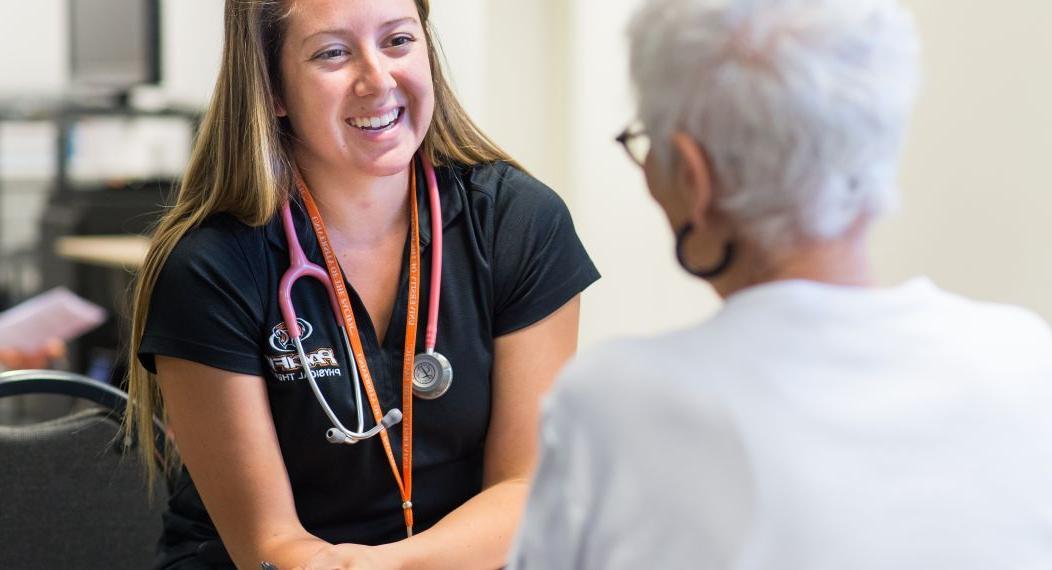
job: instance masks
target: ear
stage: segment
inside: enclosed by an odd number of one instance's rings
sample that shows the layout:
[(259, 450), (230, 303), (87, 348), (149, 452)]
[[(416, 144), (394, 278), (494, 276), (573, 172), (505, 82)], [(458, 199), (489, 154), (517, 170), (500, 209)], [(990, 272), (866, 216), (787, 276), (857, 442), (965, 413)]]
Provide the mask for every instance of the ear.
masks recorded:
[(276, 117), (287, 117), (288, 115), (287, 109), (284, 103), (283, 91), (284, 90), (277, 86), (272, 86), (272, 95), (273, 111)]
[(680, 131), (672, 134), (672, 143), (680, 158), (677, 168), (677, 186), (682, 194), (683, 203), (686, 207), (689, 219), (696, 226), (701, 225), (707, 216), (712, 205), (713, 193), (713, 178), (709, 160), (705, 152), (691, 136)]

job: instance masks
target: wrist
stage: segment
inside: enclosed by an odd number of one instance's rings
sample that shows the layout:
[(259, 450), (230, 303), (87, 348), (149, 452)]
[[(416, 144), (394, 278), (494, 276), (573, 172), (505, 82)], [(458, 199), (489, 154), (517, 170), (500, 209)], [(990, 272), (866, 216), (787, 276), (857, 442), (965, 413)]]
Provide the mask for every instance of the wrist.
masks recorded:
[(421, 567), (420, 559), (416, 554), (412, 543), (408, 538), (400, 541), (376, 546), (376, 551), (381, 554), (387, 568), (394, 570), (407, 570)]
[(333, 546), (329, 543), (310, 535), (284, 538), (276, 537), (260, 549), (262, 559), (254, 562), (250, 568), (259, 568), (261, 562), (268, 562), (280, 568), (295, 568), (304, 566), (306, 561), (311, 559), (326, 548)]

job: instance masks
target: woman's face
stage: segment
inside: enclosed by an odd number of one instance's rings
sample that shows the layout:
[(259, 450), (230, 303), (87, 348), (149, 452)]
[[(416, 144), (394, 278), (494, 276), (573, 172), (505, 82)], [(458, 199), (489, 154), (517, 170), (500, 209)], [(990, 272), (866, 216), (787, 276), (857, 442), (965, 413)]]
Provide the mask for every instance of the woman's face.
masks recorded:
[(295, 151), (298, 156), (332, 169), (351, 168), (366, 175), (389, 176), (404, 170), (421, 144), (431, 124), (435, 102), (428, 52), (423, 29), (413, 0), (294, 0), (280, 62), (283, 88), (277, 111), (279, 115), (287, 115), (295, 133)]

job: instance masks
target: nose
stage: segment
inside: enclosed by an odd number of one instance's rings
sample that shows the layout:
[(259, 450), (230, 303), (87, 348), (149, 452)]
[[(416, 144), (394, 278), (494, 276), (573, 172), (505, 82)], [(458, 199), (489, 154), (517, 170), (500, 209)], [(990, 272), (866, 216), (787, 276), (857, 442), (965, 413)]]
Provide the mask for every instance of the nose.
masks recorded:
[(355, 95), (361, 97), (381, 95), (395, 88), (396, 83), (391, 73), (390, 62), (380, 53), (372, 52), (359, 59), (359, 72), (353, 86)]

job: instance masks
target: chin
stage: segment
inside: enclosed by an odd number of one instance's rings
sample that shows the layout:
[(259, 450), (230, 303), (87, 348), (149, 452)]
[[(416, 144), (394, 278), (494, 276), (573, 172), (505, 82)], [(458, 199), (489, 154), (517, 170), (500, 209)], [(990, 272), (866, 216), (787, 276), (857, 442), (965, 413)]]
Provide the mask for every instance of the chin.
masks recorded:
[(406, 145), (373, 157), (360, 157), (354, 160), (358, 170), (371, 176), (380, 177), (392, 176), (404, 172), (411, 164), (419, 146)]
[(405, 171), (410, 165), (413, 157), (410, 155), (403, 159), (397, 160), (391, 159), (387, 159), (380, 161), (360, 163), (356, 170), (368, 176), (373, 177), (380, 178), (398, 175)]

